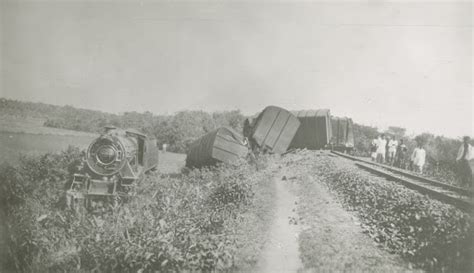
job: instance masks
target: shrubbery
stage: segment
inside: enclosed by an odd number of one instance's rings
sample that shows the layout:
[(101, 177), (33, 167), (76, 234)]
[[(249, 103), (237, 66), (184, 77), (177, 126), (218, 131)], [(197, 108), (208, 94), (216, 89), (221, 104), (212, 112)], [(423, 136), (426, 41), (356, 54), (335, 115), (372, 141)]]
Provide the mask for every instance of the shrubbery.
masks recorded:
[(472, 272), (473, 242), (474, 229), (469, 215), (455, 208), (424, 196), (397, 184), (366, 175), (354, 168), (342, 168), (331, 162), (319, 162), (317, 169), (318, 174), (322, 176), (330, 188), (341, 195), (346, 205), (358, 212), (365, 229), (374, 240), (394, 252), (423, 267), (432, 271), (451, 271)]
[(78, 272), (94, 270), (109, 272), (173, 272), (185, 270), (198, 270), (207, 271), (232, 269), (239, 265), (238, 261), (256, 262), (258, 252), (248, 255), (248, 249), (257, 249), (262, 242), (248, 241), (248, 236), (262, 238), (268, 219), (257, 214), (265, 213), (269, 215), (269, 198), (254, 198), (264, 196), (271, 188), (271, 184), (265, 183), (268, 175), (265, 170), (258, 172), (244, 161), (236, 167), (222, 166), (212, 169), (192, 170), (187, 174), (173, 178), (165, 175), (149, 174), (140, 184), (137, 197), (119, 206), (84, 214), (75, 214), (61, 207), (68, 165), (73, 164), (79, 155), (79, 150), (71, 149), (66, 152), (22, 159), (19, 167), (4, 166), (0, 169), (2, 208), (7, 220), (1, 223), (7, 230), (6, 246), (9, 256), (3, 267), (7, 270), (46, 272)]

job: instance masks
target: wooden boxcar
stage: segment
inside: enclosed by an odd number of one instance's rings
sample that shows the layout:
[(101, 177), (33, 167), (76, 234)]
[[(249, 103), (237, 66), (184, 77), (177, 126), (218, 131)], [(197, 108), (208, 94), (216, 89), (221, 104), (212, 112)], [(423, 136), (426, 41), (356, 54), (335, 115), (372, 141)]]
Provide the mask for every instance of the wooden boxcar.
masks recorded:
[(354, 142), (353, 123), (352, 119), (344, 117), (343, 118), (335, 117), (331, 117), (332, 131), (332, 136), (330, 146), (331, 144), (332, 149), (339, 151), (347, 152), (351, 152), (354, 148)]
[(327, 147), (330, 142), (332, 135), (332, 131), (330, 113), (330, 109), (322, 109), (318, 110), (308, 110), (296, 111), (292, 112), (298, 119), (301, 123), (299, 128), (289, 148), (306, 148), (312, 150), (322, 149)]
[(244, 143), (243, 138), (241, 135), (230, 128), (222, 127), (203, 136), (194, 142), (193, 143), (187, 153), (186, 164), (187, 167), (196, 167), (209, 166), (221, 162), (232, 164), (236, 162), (240, 158), (245, 157), (248, 153), (248, 148)]
[(252, 125), (251, 131), (249, 139), (253, 146), (257, 146), (264, 151), (274, 153), (282, 153), (286, 152), (294, 136), (300, 125), (300, 123), (294, 115), (288, 111), (282, 108), (274, 106), (268, 106), (260, 113)]

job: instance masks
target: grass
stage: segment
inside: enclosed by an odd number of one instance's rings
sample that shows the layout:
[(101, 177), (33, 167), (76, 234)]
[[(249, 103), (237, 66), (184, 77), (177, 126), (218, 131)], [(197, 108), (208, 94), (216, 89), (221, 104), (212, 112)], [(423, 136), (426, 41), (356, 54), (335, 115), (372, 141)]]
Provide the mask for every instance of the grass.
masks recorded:
[(8, 116), (2, 116), (0, 119), (0, 163), (6, 162), (17, 164), (20, 154), (31, 155), (40, 155), (45, 153), (58, 152), (64, 150), (70, 145), (78, 147), (82, 149), (86, 149), (90, 143), (97, 135), (83, 132), (51, 128), (42, 126), (44, 120), (40, 118), (27, 118)]
[(186, 155), (184, 154), (168, 152), (161, 152), (160, 150), (158, 168), (159, 173), (166, 174), (175, 174), (180, 172), (181, 170), (185, 165), (185, 163)]
[(47, 127), (43, 126), (45, 119), (40, 118), (28, 117), (20, 117), (4, 115), (0, 119), (0, 132), (17, 133), (23, 133), (41, 135), (50, 135), (73, 136), (87, 136), (92, 137), (96, 135), (92, 133), (77, 131), (62, 129)]
[(314, 171), (329, 188), (333, 192), (341, 199), (343, 204), (347, 209), (354, 210), (360, 219), (362, 228), (377, 244), (391, 252), (399, 255), (419, 267), (432, 272), (472, 272), (472, 238), (473, 225), (471, 215), (452, 206), (438, 201), (407, 188), (397, 183), (369, 174), (357, 168), (353, 164), (338, 158), (331, 158), (327, 160), (316, 161)]
[(5, 161), (16, 164), (18, 161), (20, 154), (34, 155), (38, 155), (46, 153), (57, 152), (64, 150), (71, 145), (76, 146), (82, 149), (86, 149), (94, 137), (88, 136), (55, 135), (47, 135), (24, 133), (12, 133), (0, 132), (0, 163)]
[(298, 239), (300, 257), (304, 268), (302, 272), (399, 272), (409, 270), (404, 262), (380, 250), (374, 246), (371, 239), (361, 233), (361, 229), (356, 223), (352, 215), (344, 210), (335, 197), (330, 193), (321, 176), (316, 174), (314, 169), (318, 161), (327, 161), (329, 157), (318, 152), (312, 151), (302, 151), (286, 155), (282, 160), (286, 165), (286, 176), (289, 183), (293, 183), (298, 198), (297, 207), (298, 218), (293, 220), (301, 229)]
[(258, 170), (244, 161), (238, 166), (223, 166), (210, 170), (196, 170), (174, 175), (184, 164), (184, 155), (169, 153), (161, 154), (161, 164), (167, 168), (149, 174), (138, 186), (138, 196), (112, 210), (102, 207), (90, 214), (85, 214), (79, 217), (62, 208), (63, 182), (67, 177), (67, 166), (79, 156), (79, 151), (75, 149), (61, 154), (48, 154), (23, 160), (18, 167), (1, 166), (0, 179), (4, 181), (0, 194), (3, 204), (0, 210), (5, 215), (2, 227), (8, 228), (5, 240), (9, 258), (3, 268), (21, 270), (25, 272), (86, 272), (97, 270), (107, 272), (173, 272), (185, 270), (196, 271), (248, 271), (243, 267), (256, 264), (264, 244), (273, 205), (273, 184), (269, 183), (270, 169), (263, 167)]
[(266, 242), (267, 236), (267, 232), (270, 228), (275, 211), (275, 202), (276, 186), (271, 173), (274, 168), (270, 167), (261, 172), (260, 181), (254, 188), (255, 195), (253, 203), (247, 212), (241, 215), (240, 221), (234, 224), (240, 232), (239, 239), (238, 250), (234, 259), (236, 271), (243, 272), (251, 272), (256, 266)]

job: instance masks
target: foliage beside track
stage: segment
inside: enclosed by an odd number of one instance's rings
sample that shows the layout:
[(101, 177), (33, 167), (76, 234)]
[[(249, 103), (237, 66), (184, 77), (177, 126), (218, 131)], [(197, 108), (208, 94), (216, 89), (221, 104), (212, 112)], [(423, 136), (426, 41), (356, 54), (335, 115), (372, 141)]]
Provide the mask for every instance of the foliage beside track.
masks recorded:
[(2, 223), (7, 235), (3, 240), (8, 258), (0, 269), (27, 272), (81, 272), (95, 270), (110, 272), (175, 272), (185, 270), (212, 271), (238, 270), (245, 264), (256, 262), (264, 240), (250, 240), (264, 237), (271, 214), (273, 187), (268, 178), (268, 169), (256, 171), (255, 167), (243, 162), (237, 167), (221, 166), (213, 169), (191, 170), (187, 174), (169, 175), (150, 174), (140, 184), (137, 197), (116, 208), (98, 206), (92, 213), (75, 214), (63, 208), (63, 182), (68, 176), (67, 168), (79, 159), (79, 150), (71, 149), (61, 154), (49, 154), (39, 157), (23, 158), (18, 167), (3, 166), (0, 170), (2, 211), (7, 220)]
[(333, 191), (337, 192), (349, 208), (358, 212), (362, 222), (362, 226), (377, 243), (406, 258), (410, 261), (430, 271), (453, 272), (472, 272), (473, 242), (474, 231), (472, 220), (469, 215), (451, 206), (429, 198), (395, 183), (369, 175), (352, 166), (341, 166), (345, 164), (341, 160), (337, 162), (318, 159), (315, 170)]

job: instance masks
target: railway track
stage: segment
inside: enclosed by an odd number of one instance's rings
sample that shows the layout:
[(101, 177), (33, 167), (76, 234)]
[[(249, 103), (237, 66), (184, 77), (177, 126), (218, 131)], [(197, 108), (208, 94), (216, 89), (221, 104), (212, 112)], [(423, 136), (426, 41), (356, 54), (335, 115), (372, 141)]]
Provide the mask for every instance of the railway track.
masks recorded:
[(474, 208), (474, 204), (472, 200), (473, 194), (471, 190), (451, 185), (435, 180), (419, 176), (409, 172), (400, 169), (385, 165), (369, 161), (364, 159), (333, 151), (332, 153), (342, 157), (356, 162), (355, 164), (360, 168), (375, 174), (400, 183), (409, 188), (431, 196), (431, 197), (443, 202), (448, 203), (464, 210), (471, 210)]

